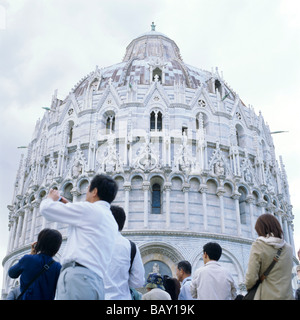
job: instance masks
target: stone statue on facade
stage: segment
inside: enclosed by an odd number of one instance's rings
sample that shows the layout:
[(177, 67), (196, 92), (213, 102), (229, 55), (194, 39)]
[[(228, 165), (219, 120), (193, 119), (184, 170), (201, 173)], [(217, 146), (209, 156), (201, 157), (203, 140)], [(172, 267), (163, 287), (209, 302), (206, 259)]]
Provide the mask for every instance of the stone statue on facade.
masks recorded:
[(74, 178), (78, 178), (82, 173), (82, 166), (80, 162), (81, 161), (76, 160), (78, 161), (75, 161), (75, 163), (72, 168), (72, 177)]

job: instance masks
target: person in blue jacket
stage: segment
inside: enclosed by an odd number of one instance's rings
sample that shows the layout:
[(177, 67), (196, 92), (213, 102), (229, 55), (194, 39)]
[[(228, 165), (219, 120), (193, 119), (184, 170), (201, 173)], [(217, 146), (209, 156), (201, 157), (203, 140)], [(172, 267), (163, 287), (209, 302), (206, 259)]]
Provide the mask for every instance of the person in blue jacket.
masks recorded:
[[(24, 256), (14, 265), (9, 269), (8, 274), (11, 278), (18, 278), (20, 275), (20, 291), (22, 292), (30, 282), (43, 268), (45, 264), (49, 265), (52, 261), (52, 257), (58, 252), (62, 242), (62, 236), (60, 232), (56, 230), (46, 228), (41, 231), (38, 236), (37, 242), (33, 243), (31, 249), (31, 253)], [(59, 262), (54, 261), (50, 266), (48, 270), (44, 272), (34, 281), (20, 298), (22, 300), (54, 300), (57, 282), (60, 273), (61, 265)]]

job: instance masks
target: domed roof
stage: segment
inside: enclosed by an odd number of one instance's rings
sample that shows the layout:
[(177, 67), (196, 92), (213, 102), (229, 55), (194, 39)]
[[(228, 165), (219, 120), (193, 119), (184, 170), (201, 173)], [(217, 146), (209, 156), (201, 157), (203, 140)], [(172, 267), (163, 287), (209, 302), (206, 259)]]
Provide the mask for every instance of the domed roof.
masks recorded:
[(123, 61), (128, 61), (135, 58), (142, 59), (146, 59), (150, 57), (159, 57), (164, 60), (177, 59), (182, 60), (181, 55), (180, 57), (179, 49), (175, 42), (165, 35), (158, 32), (152, 27), (152, 29), (150, 32), (144, 33), (135, 39), (128, 45), (126, 49), (126, 53)]
[(130, 42), (126, 49), (126, 52), (122, 62), (102, 69), (96, 69), (98, 74), (91, 73), (78, 84), (73, 91), (77, 97), (83, 95), (86, 89), (90, 85), (91, 75), (101, 80), (97, 86), (98, 90), (105, 88), (110, 80), (115, 87), (128, 86), (135, 84), (149, 85), (154, 79), (156, 73), (163, 79), (159, 79), (164, 86), (173, 86), (179, 84), (183, 84), (187, 87), (192, 88), (196, 88), (204, 84), (211, 77), (211, 73), (188, 65), (184, 63), (180, 54), (180, 50), (175, 42), (167, 36), (162, 33), (156, 31), (152, 22), (152, 30), (142, 34)]

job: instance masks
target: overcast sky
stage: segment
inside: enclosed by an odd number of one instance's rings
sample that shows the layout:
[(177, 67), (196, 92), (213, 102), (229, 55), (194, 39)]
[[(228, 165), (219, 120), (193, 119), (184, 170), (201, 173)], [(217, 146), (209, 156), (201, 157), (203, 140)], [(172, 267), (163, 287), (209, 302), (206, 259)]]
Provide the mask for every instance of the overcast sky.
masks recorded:
[(246, 105), (252, 105), (257, 114), (261, 111), (265, 121), (269, 124), (271, 131), (286, 130), (290, 132), (273, 136), (277, 160), (281, 154), (287, 171), (294, 217), (296, 250), (300, 249), (300, 197), (296, 194), (300, 185), (300, 150), (299, 146), (300, 128), (300, 108), (299, 104), (300, 80), (300, 1), (294, 0), (100, 0), (0, 0), (0, 215), (0, 289), (2, 289), (2, 261), (6, 254), (8, 238), (8, 214), (7, 205), (11, 204), (14, 184), (21, 154), (25, 150), (16, 148), (30, 143), (36, 121), (44, 115), (43, 107), (49, 107), (53, 92), (58, 89), (58, 98), (65, 98), (76, 83), (83, 77), (95, 69), (97, 64), (100, 69), (122, 61), (127, 45), (140, 34), (150, 31), (152, 20), (156, 25), (156, 30), (165, 34), (177, 43), (185, 63), (206, 70), (217, 67), (223, 72), (224, 79), (240, 97)]

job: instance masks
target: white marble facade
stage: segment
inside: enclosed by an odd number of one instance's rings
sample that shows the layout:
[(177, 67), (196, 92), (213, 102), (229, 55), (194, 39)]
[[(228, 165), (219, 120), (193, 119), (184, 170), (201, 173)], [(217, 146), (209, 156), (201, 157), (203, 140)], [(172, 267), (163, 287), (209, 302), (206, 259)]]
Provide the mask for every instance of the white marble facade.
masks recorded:
[(114, 203), (124, 207), (127, 217), (124, 234), (139, 245), (146, 270), (150, 270), (156, 261), (165, 272), (175, 275), (176, 262), (189, 259), (194, 269), (202, 264), (202, 246), (209, 241), (218, 241), (223, 248), (222, 262), (233, 274), (237, 283), (242, 291), (251, 243), (256, 237), (254, 225), (258, 216), (266, 212), (276, 215), (283, 228), (285, 239), (293, 246), (293, 217), (285, 168), (281, 158), (277, 162), (271, 133), (261, 114), (257, 115), (251, 106), (245, 106), (236, 92), (227, 84), (218, 70), (205, 71), (184, 63), (175, 42), (163, 34), (156, 31), (152, 24), (152, 30), (134, 39), (128, 46), (122, 62), (106, 68), (98, 68), (80, 80), (64, 100), (57, 99), (57, 92), (52, 96), (51, 106), (37, 123), (26, 156), (22, 156), (17, 174), (12, 204), (8, 206), (9, 212), (9, 242), (7, 254), (3, 261), (5, 271), (2, 293), (4, 297), (14, 282), (6, 273), (9, 267), (18, 259), (25, 254), (41, 229), (45, 227), (58, 228), (66, 238), (67, 226), (48, 222), (39, 214), (39, 204), (51, 188), (56, 188), (71, 201), (84, 201), (87, 186), (94, 175), (100, 173), (110, 174), (119, 184), (119, 191)]

